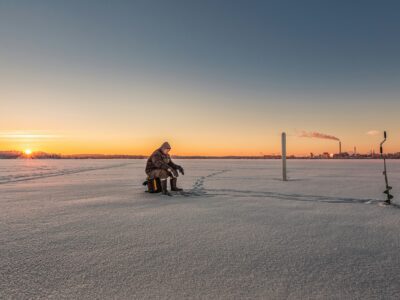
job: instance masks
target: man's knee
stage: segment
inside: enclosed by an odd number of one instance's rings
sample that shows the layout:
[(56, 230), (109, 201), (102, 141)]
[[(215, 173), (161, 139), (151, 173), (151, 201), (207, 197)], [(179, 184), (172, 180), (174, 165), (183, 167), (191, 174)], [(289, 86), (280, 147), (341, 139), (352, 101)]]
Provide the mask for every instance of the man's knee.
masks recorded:
[(148, 177), (151, 178), (155, 178), (164, 179), (168, 178), (169, 175), (167, 171), (163, 169), (155, 169), (148, 173)]
[(162, 180), (167, 179), (169, 176), (169, 174), (167, 170), (161, 169), (158, 173), (158, 178), (160, 178)]
[(166, 170), (161, 170), (160, 175), (160, 179), (167, 179), (170, 175), (168, 171)]

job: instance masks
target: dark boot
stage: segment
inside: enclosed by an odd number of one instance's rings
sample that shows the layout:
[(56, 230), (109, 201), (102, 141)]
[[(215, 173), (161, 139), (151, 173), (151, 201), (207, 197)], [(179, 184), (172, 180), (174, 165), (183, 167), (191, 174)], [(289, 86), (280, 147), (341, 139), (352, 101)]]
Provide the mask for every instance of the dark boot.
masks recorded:
[(168, 192), (167, 185), (167, 180), (161, 180), (161, 184), (162, 194), (164, 195), (173, 196)]
[(177, 187), (177, 178), (172, 178), (170, 179), (171, 191), (182, 191), (183, 189)]

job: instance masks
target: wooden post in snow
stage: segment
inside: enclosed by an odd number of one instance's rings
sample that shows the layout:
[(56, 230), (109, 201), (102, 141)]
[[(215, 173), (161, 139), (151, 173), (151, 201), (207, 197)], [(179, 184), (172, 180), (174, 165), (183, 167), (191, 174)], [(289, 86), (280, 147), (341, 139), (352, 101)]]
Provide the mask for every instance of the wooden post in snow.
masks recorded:
[(286, 134), (284, 131), (282, 134), (282, 167), (283, 181), (287, 181), (287, 176), (286, 159)]

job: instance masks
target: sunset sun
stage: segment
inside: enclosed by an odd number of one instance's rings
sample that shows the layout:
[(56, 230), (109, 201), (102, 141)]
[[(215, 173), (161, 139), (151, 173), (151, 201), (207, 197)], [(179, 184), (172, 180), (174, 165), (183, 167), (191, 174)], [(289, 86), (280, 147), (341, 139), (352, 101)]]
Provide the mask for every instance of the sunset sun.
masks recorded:
[(32, 153), (31, 149), (25, 149), (24, 152), (26, 155), (30, 155)]

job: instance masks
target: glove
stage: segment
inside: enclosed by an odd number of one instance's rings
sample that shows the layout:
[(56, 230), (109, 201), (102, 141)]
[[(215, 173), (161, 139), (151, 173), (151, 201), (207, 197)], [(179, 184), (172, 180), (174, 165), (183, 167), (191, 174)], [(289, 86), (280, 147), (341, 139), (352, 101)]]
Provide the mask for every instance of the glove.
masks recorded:
[(179, 165), (178, 170), (182, 175), (184, 175), (184, 169), (180, 166)]
[(171, 173), (172, 177), (176, 178), (177, 177), (179, 176), (177, 171), (174, 169), (171, 168), (167, 170)]

